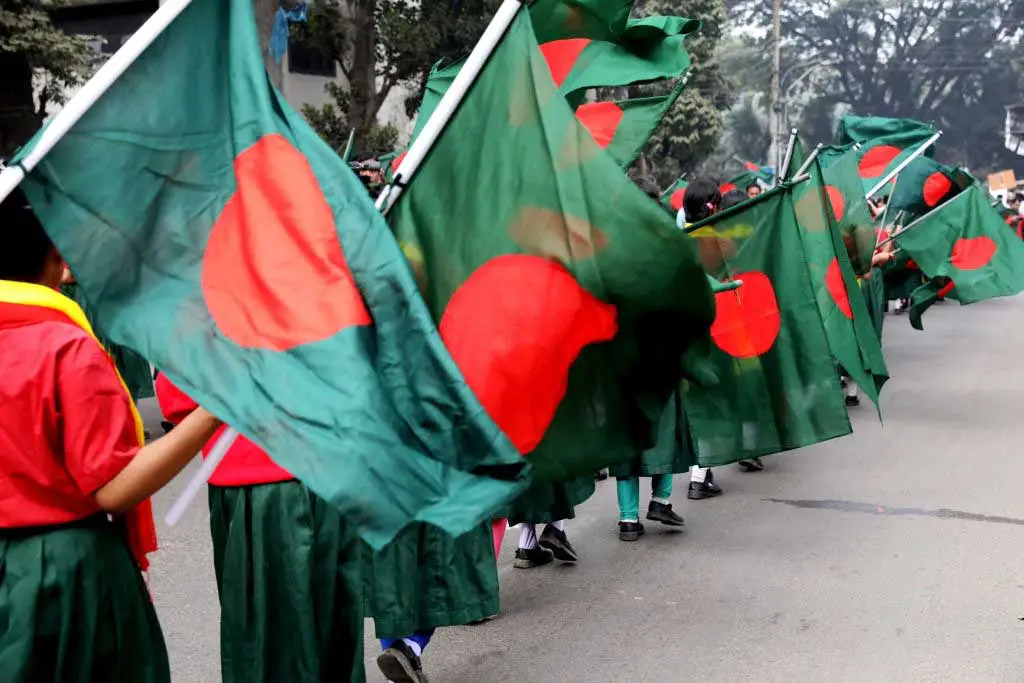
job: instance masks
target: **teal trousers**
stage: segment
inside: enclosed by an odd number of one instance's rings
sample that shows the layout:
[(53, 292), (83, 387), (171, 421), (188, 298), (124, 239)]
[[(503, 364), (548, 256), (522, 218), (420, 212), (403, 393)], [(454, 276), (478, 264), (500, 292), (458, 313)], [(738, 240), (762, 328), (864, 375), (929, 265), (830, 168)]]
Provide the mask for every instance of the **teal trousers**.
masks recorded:
[[(640, 481), (638, 477), (617, 478), (617, 495), (620, 514), (620, 520), (639, 520)], [(652, 488), (652, 497), (666, 499), (671, 498), (673, 483), (673, 479), (670, 473), (651, 476)]]

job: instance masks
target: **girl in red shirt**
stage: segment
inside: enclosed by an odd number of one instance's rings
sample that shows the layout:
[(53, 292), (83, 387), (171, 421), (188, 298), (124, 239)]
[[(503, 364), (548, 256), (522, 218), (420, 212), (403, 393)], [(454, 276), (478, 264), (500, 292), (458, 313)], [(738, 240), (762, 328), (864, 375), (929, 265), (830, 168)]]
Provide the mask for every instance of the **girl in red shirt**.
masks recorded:
[(4, 683), (51, 681), (79, 683), (167, 683), (170, 679), (166, 649), (140, 570), (147, 567), (146, 553), (157, 548), (149, 497), (175, 476), (221, 424), (204, 409), (196, 409), (172, 434), (143, 446), (141, 419), (110, 357), (97, 341), (80, 308), (57, 292), (64, 264), (19, 191), (0, 204), (0, 670)]

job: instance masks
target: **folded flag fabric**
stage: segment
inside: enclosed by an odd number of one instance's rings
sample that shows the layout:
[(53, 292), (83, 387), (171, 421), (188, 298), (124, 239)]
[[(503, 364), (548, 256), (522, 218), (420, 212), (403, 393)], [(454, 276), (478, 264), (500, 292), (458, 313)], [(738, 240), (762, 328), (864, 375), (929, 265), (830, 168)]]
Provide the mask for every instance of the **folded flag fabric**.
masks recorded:
[(530, 470), (469, 389), (443, 345), (399, 247), (354, 174), (268, 84), (249, 0), (194, 0), (25, 180), (24, 188), (45, 227), (76, 276), (98, 322), (110, 339), (140, 352), (196, 400), (265, 449), (273, 459), (344, 513), (371, 545), (381, 546), (412, 521), (431, 522), (455, 535), (473, 528), (494, 510), (516, 497), (528, 483)]

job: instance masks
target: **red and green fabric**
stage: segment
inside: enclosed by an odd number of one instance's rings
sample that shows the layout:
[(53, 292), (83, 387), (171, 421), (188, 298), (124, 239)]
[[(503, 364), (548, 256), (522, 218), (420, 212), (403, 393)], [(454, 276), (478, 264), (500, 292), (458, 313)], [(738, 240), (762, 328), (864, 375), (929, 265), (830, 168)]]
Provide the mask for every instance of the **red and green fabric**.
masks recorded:
[(683, 44), (686, 36), (702, 27), (699, 21), (678, 17), (657, 16), (630, 20), (618, 40), (599, 40), (586, 37), (560, 38), (541, 43), (540, 47), (551, 75), (559, 91), (573, 102), (578, 99), (587, 88), (622, 86), (679, 77), (690, 67), (690, 58)]
[(744, 191), (749, 187), (753, 185), (757, 185), (763, 188), (769, 187), (774, 181), (774, 173), (764, 168), (751, 164), (755, 169), (748, 168), (744, 172), (722, 184), (720, 188), (722, 194), (738, 189)]
[(75, 274), (97, 320), (111, 340), (140, 352), (186, 393), (247, 436), (354, 523), (365, 540), (379, 547), (413, 521), (429, 522), (457, 535), (474, 527), (528, 485), (529, 472), (510, 441), (487, 416), (442, 343), (400, 249), (355, 175), (270, 85), (266, 77), (251, 4), (248, 0), (194, 0), (22, 183), (42, 223)]
[(734, 291), (716, 294), (717, 314), (710, 332), (714, 347), (711, 358), (716, 365), (719, 385), (705, 388), (687, 382), (684, 409), (701, 464), (708, 467), (807, 446), (852, 432), (817, 301), (819, 289), (808, 268), (790, 186), (781, 186), (695, 226), (694, 239), (706, 241), (710, 247), (702, 249), (706, 266), (717, 279), (742, 279), (743, 285)]
[(667, 206), (677, 212), (682, 209), (686, 190), (688, 183), (685, 179), (681, 177), (674, 182), (670, 187), (663, 192), (662, 197), (662, 202)]
[(596, 143), (550, 80), (527, 13), (521, 12), (388, 218), (408, 255), (446, 345), (490, 415), (534, 465), (539, 476), (563, 480), (637, 456), (639, 439), (650, 445), (661, 410), (681, 376), (681, 356), (692, 340), (706, 334), (714, 313), (713, 297), (691, 241), (676, 228), (671, 217), (632, 183)]
[(899, 175), (893, 187), (889, 202), (889, 211), (903, 211), (912, 216), (920, 216), (925, 214), (952, 198), (975, 182), (973, 178), (964, 171), (942, 165), (930, 158), (921, 156), (911, 162)]
[(975, 184), (896, 235), (894, 239), (899, 247), (909, 255), (927, 277), (932, 279), (947, 278), (952, 281), (952, 290), (943, 293), (965, 305), (992, 298), (1014, 295), (1024, 290), (1024, 243), (1008, 228), (1000, 215), (991, 205), (987, 192), (979, 185)]
[(531, 18), (537, 39), (540, 44), (553, 40), (565, 38), (584, 38), (613, 41), (618, 40), (626, 29), (635, 0), (535, 0), (530, 7)]
[(394, 181), (395, 174), (409, 148), (403, 148), (384, 155), (380, 156), (378, 160), (384, 173), (385, 181), (390, 184)]
[(878, 241), (870, 208), (867, 203), (863, 186), (858, 170), (858, 155), (852, 148), (840, 151), (836, 148), (829, 148), (818, 155), (818, 161), (821, 166), (822, 180), (828, 189), (832, 205), (836, 210), (840, 233), (854, 271), (859, 277), (870, 271), (872, 258)]
[(682, 92), (685, 83), (681, 79), (671, 93), (664, 95), (626, 100), (586, 103), (576, 108), (576, 117), (591, 134), (598, 146), (602, 148), (623, 168), (629, 167), (639, 156), (657, 127)]
[(833, 357), (877, 406), (879, 393), (888, 376), (881, 345), (873, 327), (865, 299), (858, 290), (859, 285), (847, 252), (840, 227), (845, 218), (846, 204), (839, 190), (825, 182), (821, 165), (814, 161), (809, 170), (811, 179), (794, 188), (795, 211), (811, 280), (816, 289), (818, 307)]
[[(888, 173), (902, 162), (936, 132), (932, 125), (908, 119), (897, 119), (881, 117), (866, 117), (849, 116), (841, 118), (838, 135), (838, 145), (844, 146), (860, 144), (858, 170), (866, 192), (874, 188)], [(879, 194), (887, 197), (891, 189), (882, 189)], [(934, 147), (924, 153), (930, 155)]]

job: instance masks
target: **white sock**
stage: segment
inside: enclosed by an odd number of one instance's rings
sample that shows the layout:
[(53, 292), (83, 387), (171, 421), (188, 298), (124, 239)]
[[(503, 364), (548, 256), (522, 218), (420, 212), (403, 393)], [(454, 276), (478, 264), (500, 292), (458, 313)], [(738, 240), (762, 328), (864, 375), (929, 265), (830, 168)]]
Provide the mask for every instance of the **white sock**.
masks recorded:
[(665, 505), (668, 505), (670, 501), (668, 499), (656, 497), (652, 497), (652, 502), (654, 502)]
[(639, 519), (621, 519), (620, 522), (637, 523), (639, 522)]
[(691, 469), (691, 483), (704, 483), (706, 480), (708, 470), (695, 465)]
[(402, 638), (403, 642), (407, 644), (416, 656), (418, 657), (422, 656), (422, 649), (420, 645), (415, 640), (408, 638)]
[(559, 520), (555, 522), (551, 525), (560, 531), (565, 532), (565, 519)]
[(536, 548), (538, 545), (535, 526), (534, 524), (520, 523), (520, 533), (519, 548), (528, 550)]

